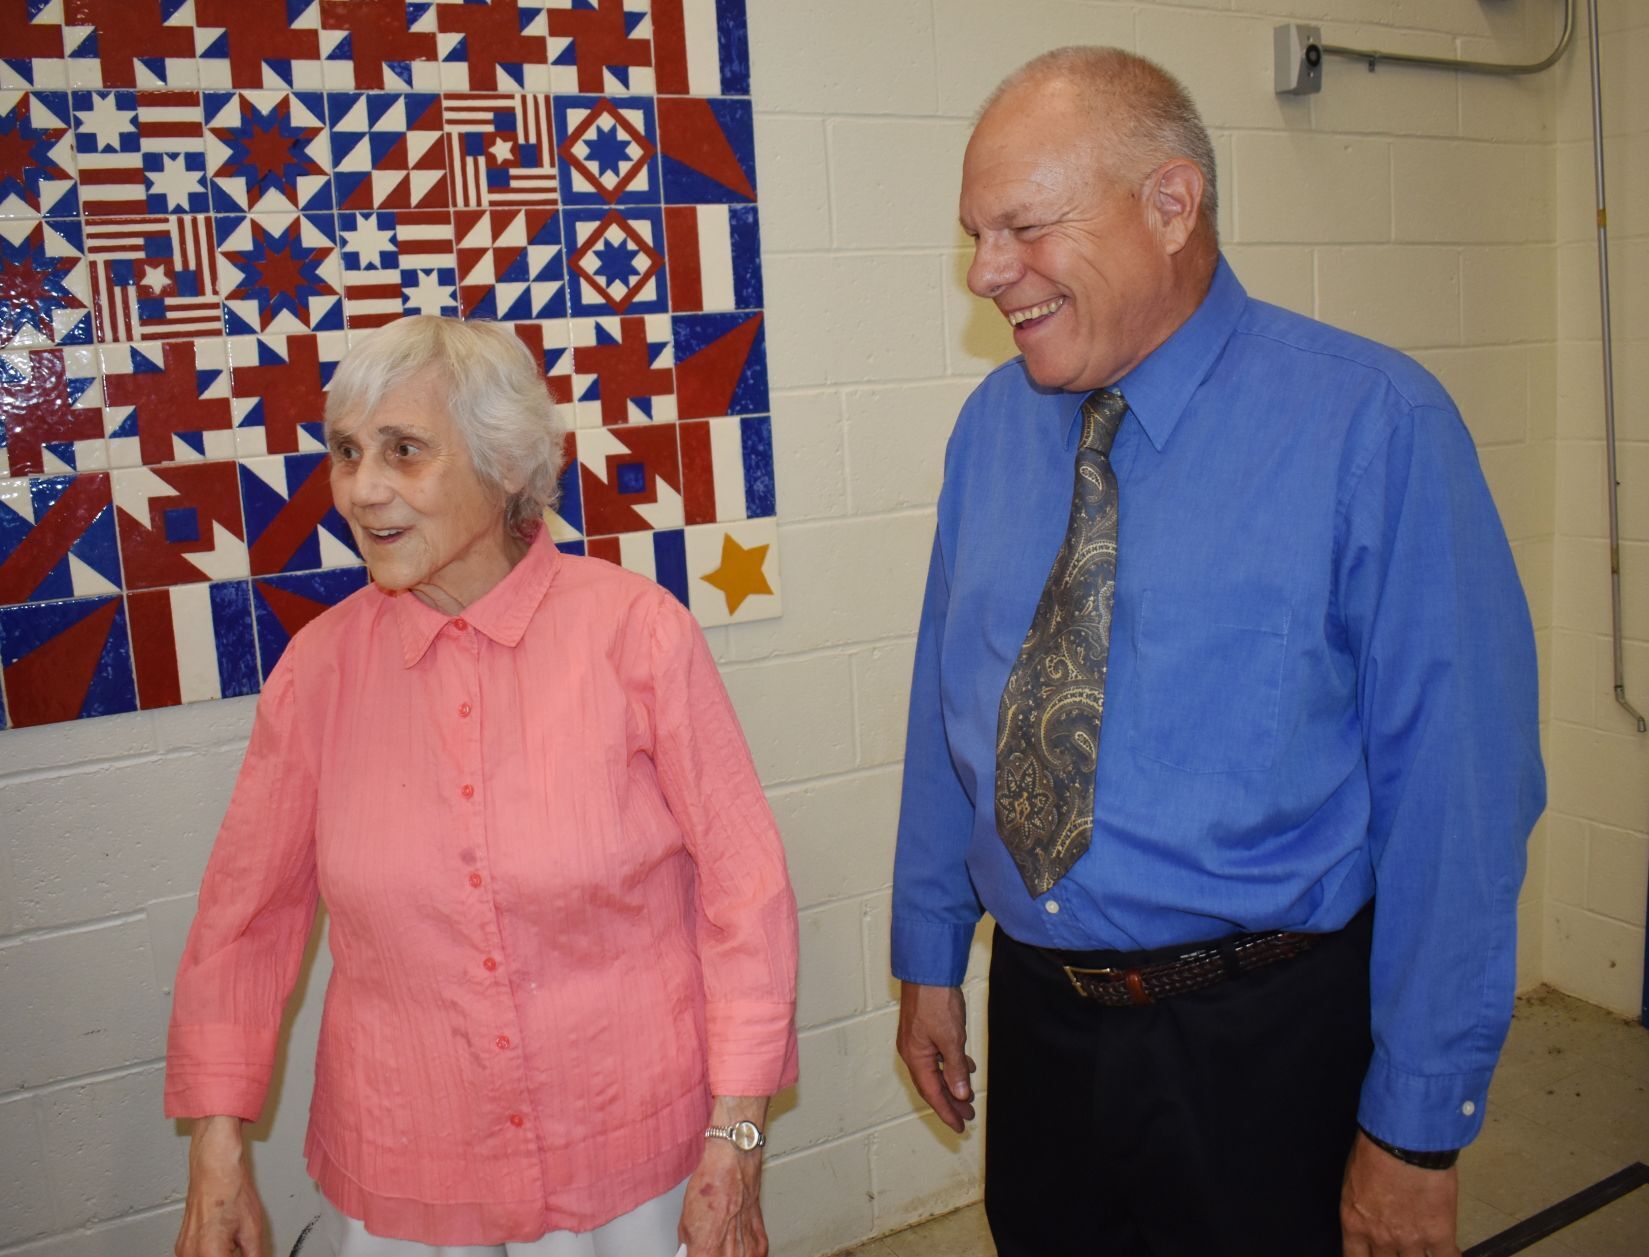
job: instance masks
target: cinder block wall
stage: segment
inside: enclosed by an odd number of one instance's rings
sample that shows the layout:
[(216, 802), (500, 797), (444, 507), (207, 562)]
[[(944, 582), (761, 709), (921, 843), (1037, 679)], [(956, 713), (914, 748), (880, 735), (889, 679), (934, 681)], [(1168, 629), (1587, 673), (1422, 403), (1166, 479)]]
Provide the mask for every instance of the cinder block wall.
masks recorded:
[[(1555, 492), (1570, 452), (1555, 417), (1570, 291), (1559, 308), (1555, 168), (1580, 133), (1554, 77), (1505, 81), (1333, 63), (1321, 97), (1289, 100), (1271, 94), (1271, 25), (1284, 19), (1320, 20), (1334, 42), (1522, 60), (1546, 50), (1559, 6), (1547, 0), (1195, 0), (1138, 4), (1068, 0), (750, 0), (786, 602), (783, 620), (711, 632), (783, 828), (803, 909), (802, 1085), (776, 1106), (767, 1208), (779, 1255), (818, 1254), (965, 1202), (978, 1194), (979, 1136), (956, 1140), (920, 1116), (892, 1055), (895, 989), (886, 975), (888, 889), (906, 684), (944, 440), (959, 403), (982, 371), (1013, 352), (999, 320), (964, 292), (965, 243), (954, 222), (959, 162), (973, 108), (998, 76), (1037, 50), (1070, 42), (1111, 42), (1160, 59), (1188, 80), (1217, 136), (1227, 251), (1253, 293), (1402, 345), (1440, 373), (1461, 401), (1510, 529), (1547, 658), (1553, 640)], [(0, 743), (5, 838), (0, 858), (0, 1257), (162, 1257), (177, 1227), (185, 1145), (158, 1113), (167, 989), (196, 883), (250, 726), (251, 701), (233, 701), (6, 733)], [(307, 971), (281, 1086), (255, 1146), (258, 1176), (284, 1245), (314, 1208), (299, 1156), (325, 953)], [(1538, 839), (1524, 906), (1523, 979), (1542, 977), (1542, 927), (1569, 929), (1556, 905), (1547, 920), (1544, 841)], [(1593, 731), (1574, 722), (1576, 771), (1600, 772), (1585, 751)], [(1573, 637), (1594, 645), (1598, 624), (1578, 602)], [(1600, 832), (1576, 820), (1596, 859)]]
[[(1589, 1000), (1634, 1016), (1642, 1006), (1646, 883), (1649, 879), (1649, 742), (1613, 698), (1606, 479), (1590, 88), (1584, 56), (1561, 68), (1556, 138), (1558, 345), (1554, 575), (1548, 752), (1551, 781), (1543, 971), (1548, 981)], [(1649, 62), (1649, 7), (1634, 0), (1604, 0), (1599, 18), (1608, 196), (1621, 515), (1620, 546), (1627, 695), (1638, 710), (1649, 714), (1649, 96), (1642, 79)]]

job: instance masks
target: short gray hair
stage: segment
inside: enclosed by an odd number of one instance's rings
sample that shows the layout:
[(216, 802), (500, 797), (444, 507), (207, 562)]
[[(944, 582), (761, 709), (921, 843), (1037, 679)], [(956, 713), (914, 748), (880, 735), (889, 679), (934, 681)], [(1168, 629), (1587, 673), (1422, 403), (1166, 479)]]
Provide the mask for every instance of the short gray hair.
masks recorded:
[(445, 381), (444, 403), (465, 439), (474, 467), (484, 483), (505, 494), (508, 480), (520, 483), (506, 501), (506, 526), (524, 536), (558, 498), (567, 427), (549, 396), (545, 379), (529, 348), (509, 328), (496, 323), (421, 315), (404, 317), (376, 331), (345, 355), (328, 386), (324, 417), (329, 426), (346, 416), (370, 414), (387, 392), (430, 367)]
[(1171, 159), (1183, 156), (1197, 165), (1204, 178), (1204, 192), (1199, 216), (1217, 238), (1217, 178), (1213, 144), (1194, 101), (1179, 80), (1154, 62), (1121, 49), (1099, 46), (1066, 46), (1043, 53), (1009, 74), (983, 102), (981, 116), (1012, 90), (1050, 80), (1064, 80), (1076, 87), (1103, 127), (1113, 156), (1106, 162), (1110, 176), (1130, 180), (1142, 177)]

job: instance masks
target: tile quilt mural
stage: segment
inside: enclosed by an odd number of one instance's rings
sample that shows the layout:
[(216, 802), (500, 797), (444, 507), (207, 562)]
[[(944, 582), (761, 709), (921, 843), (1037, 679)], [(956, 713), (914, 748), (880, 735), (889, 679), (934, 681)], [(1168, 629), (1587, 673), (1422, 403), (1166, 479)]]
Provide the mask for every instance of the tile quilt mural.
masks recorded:
[(320, 423), (325, 385), (347, 348), (403, 314), (434, 313), (507, 322), (530, 348), (571, 425), (560, 506), (546, 523), (563, 550), (606, 558), (660, 581), (708, 626), (775, 616), (780, 604), (745, 0), (0, 0), (0, 729), (255, 693), (295, 631), (367, 580), (347, 528), (332, 507)]

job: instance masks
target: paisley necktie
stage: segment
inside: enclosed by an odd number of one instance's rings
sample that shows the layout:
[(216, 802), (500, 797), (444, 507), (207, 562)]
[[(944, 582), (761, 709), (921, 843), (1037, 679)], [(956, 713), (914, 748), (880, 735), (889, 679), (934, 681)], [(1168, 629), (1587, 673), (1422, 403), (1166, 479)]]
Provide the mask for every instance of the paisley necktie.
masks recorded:
[(1033, 897), (1047, 892), (1089, 848), (1093, 822), (1094, 782), (1103, 709), (1117, 562), (1118, 490), (1108, 455), (1128, 406), (1120, 393), (1109, 389), (1092, 392), (1082, 405), (1082, 436), (1075, 463), (1075, 483), (1068, 525), (1017, 660), (1006, 683), (999, 706), (996, 760), (996, 814), (998, 829)]

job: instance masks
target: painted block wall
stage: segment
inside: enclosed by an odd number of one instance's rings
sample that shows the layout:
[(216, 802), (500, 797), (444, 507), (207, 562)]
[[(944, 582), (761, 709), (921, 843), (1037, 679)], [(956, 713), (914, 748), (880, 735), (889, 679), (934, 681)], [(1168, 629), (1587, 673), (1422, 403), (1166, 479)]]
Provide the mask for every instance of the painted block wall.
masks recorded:
[[(1187, 80), (1216, 134), (1227, 253), (1254, 294), (1388, 340), (1414, 353), (1447, 381), (1465, 411), (1511, 535), (1547, 658), (1552, 646), (1560, 342), (1555, 172), (1564, 147), (1554, 80), (1501, 81), (1335, 63), (1321, 97), (1289, 100), (1271, 94), (1271, 26), (1279, 20), (1319, 20), (1334, 41), (1519, 60), (1544, 53), (1557, 29), (1552, 0), (1195, 0), (1138, 4), (1088, 0), (752, 0), (750, 13), (786, 602), (783, 619), (710, 631), (784, 832), (803, 913), (802, 1085), (775, 1105), (766, 1202), (777, 1255), (822, 1254), (976, 1197), (981, 1138), (956, 1139), (922, 1116), (892, 1054), (896, 991), (886, 974), (888, 895), (907, 681), (944, 441), (959, 404), (981, 373), (1013, 352), (998, 317), (964, 291), (965, 243), (954, 220), (960, 158), (974, 107), (999, 76), (1036, 51), (1068, 42), (1111, 42), (1160, 59)], [(185, 1145), (159, 1112), (166, 993), (199, 876), (251, 722), (250, 699), (7, 733), (0, 754), (0, 1180), (0, 1257), (162, 1257), (177, 1227)], [(299, 1154), (325, 954), (306, 972), (280, 1089), (254, 1146), (259, 1183), (285, 1246), (313, 1208)], [(1541, 979), (1546, 859), (1542, 838), (1524, 895), (1523, 981)], [(968, 992), (978, 1010), (985, 949), (978, 948)]]
[[(1550, 982), (1605, 1007), (1636, 1016), (1642, 1005), (1646, 883), (1649, 879), (1649, 742), (1613, 698), (1605, 451), (1590, 92), (1584, 58), (1564, 66), (1557, 81), (1556, 188), (1558, 369), (1551, 708), (1548, 741), (1551, 804), (1548, 812), (1543, 971)], [(1649, 99), (1642, 82), (1649, 61), (1649, 8), (1632, 0), (1604, 0), (1599, 17), (1614, 336), (1624, 658), (1627, 696), (1640, 711), (1649, 712)]]

